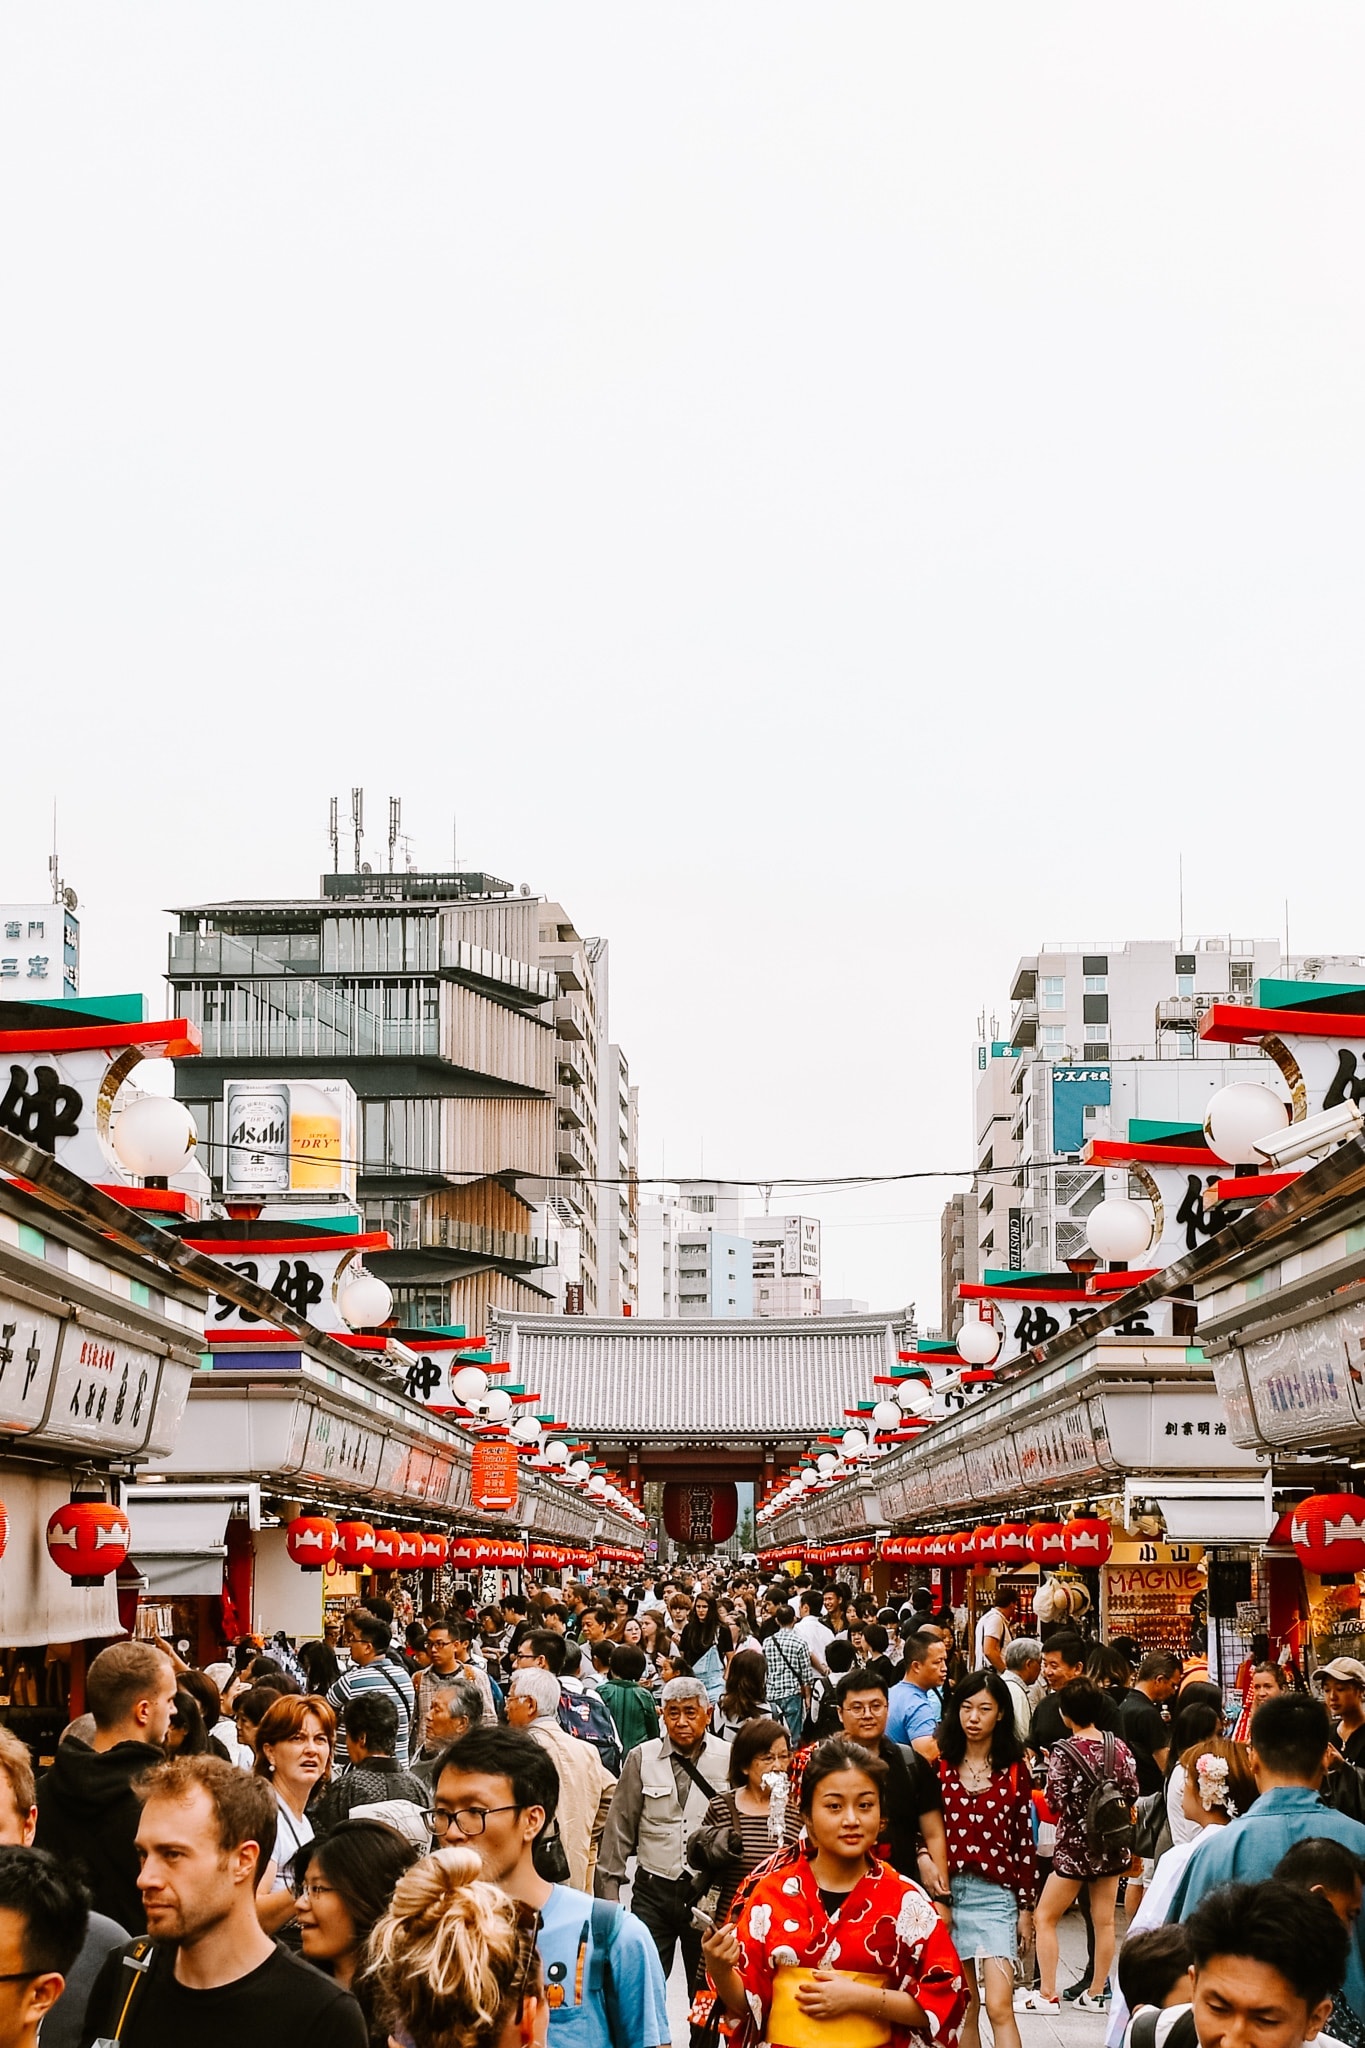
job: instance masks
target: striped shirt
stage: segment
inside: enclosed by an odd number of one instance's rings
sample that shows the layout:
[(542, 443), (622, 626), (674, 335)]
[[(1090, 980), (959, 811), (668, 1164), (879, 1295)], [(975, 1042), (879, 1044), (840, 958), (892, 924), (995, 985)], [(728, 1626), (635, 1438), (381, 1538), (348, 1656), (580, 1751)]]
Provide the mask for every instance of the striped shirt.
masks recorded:
[(401, 1769), (409, 1763), (409, 1739), (415, 1712), (415, 1700), (412, 1682), (406, 1670), (386, 1654), (363, 1666), (355, 1664), (335, 1682), (326, 1695), (338, 1718), (335, 1761), (339, 1764), (347, 1760), (347, 1749), (342, 1719), (346, 1703), (363, 1691), (380, 1691), (392, 1698), (398, 1710), (398, 1727), (393, 1755)]

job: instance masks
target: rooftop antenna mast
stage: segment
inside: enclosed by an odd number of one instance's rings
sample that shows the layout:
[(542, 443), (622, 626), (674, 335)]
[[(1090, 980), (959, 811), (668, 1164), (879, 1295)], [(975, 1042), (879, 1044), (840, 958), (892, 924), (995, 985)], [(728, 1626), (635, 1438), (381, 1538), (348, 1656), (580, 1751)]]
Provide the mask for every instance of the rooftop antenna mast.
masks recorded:
[(389, 803), (388, 859), (388, 872), (393, 874), (395, 849), (400, 839), (401, 811), (401, 798), (390, 796)]
[(351, 819), (354, 835), (354, 873), (361, 873), (361, 851), (363, 832), (364, 790), (359, 787), (353, 787), (351, 794)]
[(52, 850), (49, 860), (49, 872), (53, 904), (60, 904), (62, 900), (62, 886), (60, 878), (57, 836), (57, 802), (54, 797), (53, 808), (53, 835)]
[(339, 799), (334, 795), (329, 799), (329, 837), (332, 855), (333, 873), (339, 872)]

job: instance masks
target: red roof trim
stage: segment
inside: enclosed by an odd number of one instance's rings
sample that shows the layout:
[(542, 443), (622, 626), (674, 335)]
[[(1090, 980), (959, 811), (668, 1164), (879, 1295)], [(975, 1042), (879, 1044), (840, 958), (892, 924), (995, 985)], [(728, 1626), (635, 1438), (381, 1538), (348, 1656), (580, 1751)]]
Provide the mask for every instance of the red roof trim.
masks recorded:
[(1082, 1162), (1095, 1165), (1137, 1163), (1182, 1165), (1215, 1169), (1223, 1164), (1208, 1148), (1157, 1143), (1131, 1143), (1121, 1140), (1092, 1139), (1083, 1147)]
[(357, 1251), (391, 1249), (391, 1237), (387, 1231), (365, 1234), (340, 1234), (310, 1238), (250, 1239), (199, 1237), (184, 1240), (192, 1249), (221, 1258), (230, 1253), (245, 1255), (256, 1253), (270, 1255), (341, 1249), (346, 1248)]
[(201, 1050), (201, 1034), (197, 1024), (183, 1018), (152, 1023), (112, 1023), (89, 1027), (69, 1027), (47, 1031), (0, 1031), (0, 1052), (57, 1052), (65, 1050), (102, 1049), (145, 1045), (159, 1047), (167, 1058), (197, 1056)]
[(1252, 1008), (1235, 1005), (1213, 1005), (1205, 1013), (1200, 1024), (1200, 1038), (1222, 1043), (1254, 1043), (1268, 1034), (1283, 1037), (1304, 1036), (1351, 1039), (1365, 1039), (1365, 1015), (1322, 1011)]

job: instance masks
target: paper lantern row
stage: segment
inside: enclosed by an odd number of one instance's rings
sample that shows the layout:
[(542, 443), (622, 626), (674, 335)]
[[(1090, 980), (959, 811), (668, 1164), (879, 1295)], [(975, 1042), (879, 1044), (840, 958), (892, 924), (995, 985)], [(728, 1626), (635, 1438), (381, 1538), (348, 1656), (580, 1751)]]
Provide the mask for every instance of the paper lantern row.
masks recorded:
[(1018, 1567), (1030, 1562), (1045, 1565), (1065, 1563), (1081, 1566), (1096, 1566), (1105, 1562), (1112, 1552), (1112, 1528), (1102, 1517), (1076, 1517), (1068, 1521), (980, 1525), (974, 1530), (919, 1537), (891, 1537), (881, 1543), (882, 1558), (929, 1564), (990, 1564)]

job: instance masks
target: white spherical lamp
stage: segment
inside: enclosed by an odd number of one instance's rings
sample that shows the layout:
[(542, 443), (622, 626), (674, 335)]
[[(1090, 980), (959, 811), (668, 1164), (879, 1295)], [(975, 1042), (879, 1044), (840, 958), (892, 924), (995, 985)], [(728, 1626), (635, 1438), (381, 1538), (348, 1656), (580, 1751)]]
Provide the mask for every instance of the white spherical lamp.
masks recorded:
[(1091, 1210), (1085, 1221), (1090, 1248), (1099, 1259), (1128, 1262), (1139, 1258), (1149, 1250), (1153, 1239), (1154, 1219), (1150, 1210), (1144, 1205), (1124, 1197), (1106, 1197)]
[(901, 1417), (900, 1410), (895, 1402), (888, 1400), (879, 1400), (872, 1409), (872, 1419), (879, 1431), (895, 1430), (899, 1425)]
[(1234, 1165), (1255, 1165), (1265, 1163), (1255, 1148), (1255, 1142), (1271, 1136), (1285, 1127), (1290, 1120), (1289, 1108), (1280, 1097), (1263, 1084), (1247, 1082), (1228, 1085), (1215, 1093), (1209, 1102), (1204, 1121), (1205, 1137), (1211, 1151), (1221, 1160)]
[(343, 1319), (352, 1330), (376, 1329), (390, 1318), (393, 1306), (392, 1294), (387, 1284), (374, 1275), (360, 1271), (343, 1287), (338, 1300), (338, 1307)]
[(580, 1483), (590, 1478), (591, 1474), (591, 1468), (588, 1462), (580, 1457), (572, 1461), (567, 1468), (569, 1477)]
[(1000, 1334), (993, 1320), (973, 1316), (964, 1321), (957, 1334), (956, 1343), (958, 1353), (969, 1366), (979, 1368), (989, 1366), (999, 1353), (1001, 1341)]
[(488, 1390), (489, 1384), (488, 1376), (478, 1366), (468, 1365), (455, 1372), (451, 1381), (451, 1390), (457, 1401), (462, 1405), (470, 1407), (481, 1401)]
[(485, 1395), (481, 1404), (482, 1412), (486, 1419), (495, 1422), (505, 1421), (512, 1411), (513, 1404), (511, 1395), (501, 1388), (492, 1386)]
[(844, 1432), (841, 1441), (844, 1457), (856, 1457), (867, 1449), (869, 1440), (865, 1430), (854, 1426)]
[(820, 1482), (818, 1473), (812, 1469), (807, 1469), (800, 1474), (800, 1484), (804, 1493), (813, 1490)]
[(819, 1474), (826, 1477), (834, 1471), (838, 1461), (834, 1454), (829, 1452), (824, 1452), (817, 1457), (816, 1464), (816, 1469)]
[(512, 1426), (511, 1434), (519, 1442), (529, 1444), (537, 1444), (542, 1433), (542, 1426), (538, 1418), (531, 1414), (522, 1414)]
[(182, 1169), (197, 1143), (197, 1128), (187, 1105), (171, 1097), (147, 1095), (134, 1098), (120, 1113), (113, 1127), (112, 1142), (118, 1161), (129, 1173), (144, 1177), (169, 1177)]
[(896, 1403), (902, 1411), (912, 1414), (924, 1414), (932, 1404), (932, 1390), (928, 1383), (918, 1376), (911, 1376), (901, 1381), (896, 1387)]
[(587, 1490), (590, 1496), (598, 1499), (606, 1494), (606, 1481), (603, 1475), (594, 1473), (590, 1476), (587, 1485)]

